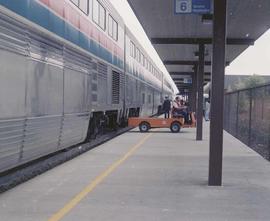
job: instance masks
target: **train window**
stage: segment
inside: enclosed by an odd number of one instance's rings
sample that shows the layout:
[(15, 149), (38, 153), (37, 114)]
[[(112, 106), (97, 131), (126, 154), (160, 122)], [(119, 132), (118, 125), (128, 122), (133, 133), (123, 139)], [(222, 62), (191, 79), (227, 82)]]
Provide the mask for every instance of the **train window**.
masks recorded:
[(142, 103), (145, 104), (145, 93), (142, 93)]
[(130, 40), (130, 56), (133, 56), (133, 51), (132, 42)]
[(136, 60), (136, 48), (134, 42), (133, 45), (133, 56)]
[(105, 25), (106, 19), (106, 12), (104, 7), (100, 4), (98, 0), (93, 0), (93, 21), (104, 30), (105, 30), (106, 24)]
[(151, 95), (148, 95), (148, 102), (150, 105), (151, 101)]
[(99, 22), (100, 26), (104, 31), (105, 29), (106, 16), (106, 12), (104, 7), (100, 5), (99, 10), (100, 8)]
[(113, 37), (113, 17), (112, 19), (111, 15), (109, 15), (108, 24), (108, 32), (109, 36)]
[(95, 0), (93, 2), (93, 20), (97, 25), (99, 22), (99, 5), (97, 1)]
[(136, 47), (134, 43), (133, 44), (133, 56), (136, 60)]
[(77, 6), (79, 6), (79, 0), (71, 0), (71, 2)]
[(138, 48), (136, 48), (136, 59), (139, 63), (139, 60), (140, 52)]
[(113, 18), (110, 14), (109, 17), (109, 22), (107, 23), (109, 23), (108, 27), (109, 25), (108, 29), (109, 31), (108, 30), (109, 37), (110, 35), (113, 39), (117, 41), (118, 39), (118, 24)]
[(117, 42), (118, 38), (118, 24), (114, 19), (113, 24), (113, 36), (114, 40), (116, 40)]
[(142, 55), (142, 65), (145, 66), (145, 58), (143, 54)]
[(131, 40), (130, 42), (130, 56), (134, 58), (136, 57), (135, 54), (135, 46), (133, 42)]
[(80, 0), (79, 3), (79, 7), (87, 16), (89, 13), (89, 0)]

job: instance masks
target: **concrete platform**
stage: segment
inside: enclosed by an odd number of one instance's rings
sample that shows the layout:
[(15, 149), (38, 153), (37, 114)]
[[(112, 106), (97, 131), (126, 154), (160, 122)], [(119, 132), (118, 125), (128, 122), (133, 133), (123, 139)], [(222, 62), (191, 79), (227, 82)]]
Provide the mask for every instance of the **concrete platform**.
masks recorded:
[[(81, 156), (27, 182), (5, 193), (0, 196), (0, 220), (16, 221), (59, 220), (72, 221), (76, 220), (81, 221), (123, 221), (194, 220), (216, 221), (223, 220), (270, 220), (269, 206), (270, 202), (270, 163), (228, 134), (224, 132), (224, 174), (222, 187), (207, 187), (208, 173), (208, 137), (204, 136), (204, 142), (195, 142), (195, 129), (184, 129), (182, 133), (172, 134), (166, 129), (160, 129), (148, 134), (142, 134), (134, 130), (118, 137), (92, 150)], [(204, 124), (204, 134), (208, 135), (208, 124)]]

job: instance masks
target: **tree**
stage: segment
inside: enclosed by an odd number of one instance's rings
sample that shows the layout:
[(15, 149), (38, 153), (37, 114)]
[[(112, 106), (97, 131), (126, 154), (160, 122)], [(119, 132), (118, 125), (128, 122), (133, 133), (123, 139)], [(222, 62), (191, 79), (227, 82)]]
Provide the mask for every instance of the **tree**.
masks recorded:
[(261, 76), (255, 75), (255, 74), (246, 79), (245, 84), (245, 85), (248, 89), (249, 86), (249, 88), (258, 86), (264, 84), (265, 84), (265, 79)]
[(253, 75), (247, 78), (243, 81), (237, 83), (236, 85), (236, 89), (245, 89), (255, 87), (261, 85), (265, 83), (265, 79), (261, 76), (253, 74)]

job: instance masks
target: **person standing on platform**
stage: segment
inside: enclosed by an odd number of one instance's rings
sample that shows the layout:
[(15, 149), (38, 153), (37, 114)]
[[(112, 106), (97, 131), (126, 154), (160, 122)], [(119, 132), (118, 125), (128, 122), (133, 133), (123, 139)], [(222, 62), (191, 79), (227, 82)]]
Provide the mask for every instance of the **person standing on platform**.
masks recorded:
[(165, 117), (165, 119), (169, 118), (170, 116), (171, 105), (171, 101), (170, 101), (168, 96), (165, 96), (165, 99), (163, 103), (163, 109)]
[(205, 121), (209, 121), (210, 109), (210, 104), (209, 99), (206, 99), (205, 106), (206, 107), (205, 110)]

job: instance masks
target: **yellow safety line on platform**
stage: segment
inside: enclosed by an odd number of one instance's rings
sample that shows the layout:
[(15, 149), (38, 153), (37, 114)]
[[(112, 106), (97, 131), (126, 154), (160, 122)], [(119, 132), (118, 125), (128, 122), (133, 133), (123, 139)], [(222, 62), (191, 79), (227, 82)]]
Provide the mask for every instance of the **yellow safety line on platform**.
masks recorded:
[(58, 221), (60, 220), (68, 213), (82, 200), (91, 192), (109, 175), (118, 167), (128, 159), (140, 146), (144, 144), (144, 142), (153, 134), (147, 134), (141, 141), (135, 145), (120, 159), (115, 162), (110, 166), (103, 172), (98, 176), (86, 187), (78, 194), (71, 200), (61, 209), (51, 217), (48, 221)]

